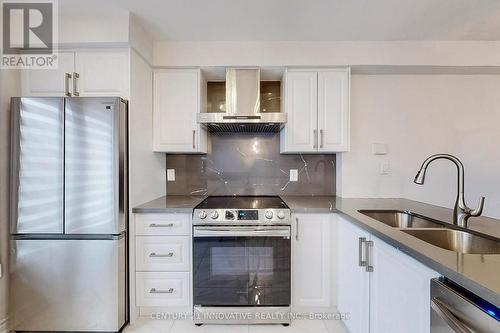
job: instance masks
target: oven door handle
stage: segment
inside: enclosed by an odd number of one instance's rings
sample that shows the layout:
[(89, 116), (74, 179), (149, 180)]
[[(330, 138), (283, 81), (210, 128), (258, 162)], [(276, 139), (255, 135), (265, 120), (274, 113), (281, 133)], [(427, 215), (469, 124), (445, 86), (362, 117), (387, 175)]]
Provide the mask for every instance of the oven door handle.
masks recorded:
[(286, 227), (262, 227), (258, 228), (254, 227), (194, 227), (193, 234), (194, 238), (199, 237), (281, 237), (290, 238), (290, 227), (284, 226)]

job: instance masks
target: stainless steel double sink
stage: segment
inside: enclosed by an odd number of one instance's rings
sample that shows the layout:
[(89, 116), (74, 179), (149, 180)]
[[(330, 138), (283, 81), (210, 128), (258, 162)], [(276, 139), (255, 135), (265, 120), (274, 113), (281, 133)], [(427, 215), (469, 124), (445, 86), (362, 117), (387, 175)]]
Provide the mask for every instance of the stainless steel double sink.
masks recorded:
[(430, 244), (446, 250), (467, 254), (500, 254), (500, 240), (492, 237), (484, 237), (474, 233), (464, 230), (459, 230), (459, 228), (448, 223), (435, 220), (421, 215), (406, 211), (390, 210), (359, 210), (359, 212), (367, 216), (392, 227), (400, 229), (401, 231)]

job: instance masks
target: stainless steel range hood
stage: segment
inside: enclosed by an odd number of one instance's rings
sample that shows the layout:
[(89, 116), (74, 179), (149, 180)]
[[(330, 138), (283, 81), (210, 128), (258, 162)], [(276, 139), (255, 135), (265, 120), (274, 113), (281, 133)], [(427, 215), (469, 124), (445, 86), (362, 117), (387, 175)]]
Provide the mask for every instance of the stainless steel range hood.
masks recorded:
[(282, 112), (260, 112), (260, 70), (257, 68), (226, 68), (226, 112), (206, 112), (198, 114), (198, 122), (205, 125), (210, 132), (279, 132), (286, 122), (286, 114)]

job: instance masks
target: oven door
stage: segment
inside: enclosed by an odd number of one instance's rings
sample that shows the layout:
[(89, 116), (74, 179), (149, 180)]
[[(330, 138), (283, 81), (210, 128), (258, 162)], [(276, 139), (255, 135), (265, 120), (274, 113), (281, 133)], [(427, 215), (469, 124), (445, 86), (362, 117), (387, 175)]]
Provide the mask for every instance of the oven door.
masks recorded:
[(252, 226), (206, 227), (196, 226), (194, 230), (194, 258), (193, 262), (194, 306), (290, 306), (291, 247), (289, 226), (278, 226), (256, 227)]

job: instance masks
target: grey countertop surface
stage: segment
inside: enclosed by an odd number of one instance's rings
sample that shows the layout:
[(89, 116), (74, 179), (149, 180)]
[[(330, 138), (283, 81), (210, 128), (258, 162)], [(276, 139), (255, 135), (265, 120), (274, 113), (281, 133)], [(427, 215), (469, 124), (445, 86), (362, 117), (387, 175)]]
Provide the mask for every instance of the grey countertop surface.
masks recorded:
[(132, 211), (134, 213), (191, 213), (198, 204), (205, 199), (205, 196), (191, 196), (173, 195), (171, 196), (164, 196), (140, 205), (133, 208)]
[[(342, 215), (350, 221), (391, 245), (459, 284), (474, 293), (497, 306), (500, 306), (500, 255), (461, 254), (436, 247), (419, 239), (407, 234), (396, 228), (390, 227), (357, 211), (364, 209), (396, 210), (409, 211), (435, 219), (449, 223), (451, 222), (452, 210), (411, 200), (403, 199), (349, 199), (332, 196), (283, 196), (282, 198), (289, 207), (293, 213), (329, 213), (336, 212)], [(133, 208), (134, 213), (189, 213), (206, 197), (202, 196), (165, 196)], [(500, 220), (484, 217), (470, 219), (470, 230), (495, 237), (500, 239)]]
[[(352, 222), (379, 238), (419, 261), (467, 289), (495, 305), (500, 307), (500, 255), (463, 254), (439, 248), (403, 232), (396, 228), (390, 227), (357, 211), (361, 209), (399, 210), (412, 212), (438, 220), (450, 223), (452, 215), (452, 210), (406, 199), (352, 199), (336, 198), (336, 211)], [(471, 218), (469, 229), (500, 238), (500, 220), (485, 217)]]

